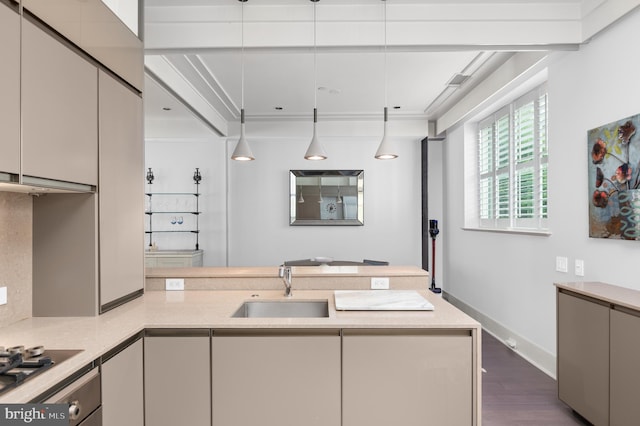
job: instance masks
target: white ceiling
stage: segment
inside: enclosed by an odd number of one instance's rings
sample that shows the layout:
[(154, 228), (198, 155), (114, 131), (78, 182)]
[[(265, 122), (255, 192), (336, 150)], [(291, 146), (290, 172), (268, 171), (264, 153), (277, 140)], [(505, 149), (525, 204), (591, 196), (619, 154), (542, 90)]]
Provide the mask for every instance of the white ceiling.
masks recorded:
[[(244, 57), (244, 98), (247, 120), (310, 120), (316, 95), (320, 118), (371, 120), (380, 119), (385, 102), (385, 83), (390, 116), (396, 119), (435, 120), (516, 52), (538, 50), (574, 50), (585, 38), (581, 23), (585, 15), (605, 0), (536, 0), (453, 0), (322, 0), (316, 3), (316, 40), (314, 49), (313, 3), (307, 0), (250, 0), (243, 4), (236, 0), (145, 0), (145, 32), (146, 70), (155, 83), (145, 86), (145, 114), (148, 121), (197, 117), (220, 135), (229, 134), (228, 125), (237, 122), (242, 101), (241, 66)], [(447, 82), (458, 72), (472, 76), (459, 88), (448, 87)], [(387, 8), (387, 73), (385, 78), (385, 33), (384, 4)], [(314, 86), (314, 50), (316, 61), (316, 81)], [(244, 55), (241, 48), (244, 34)]]

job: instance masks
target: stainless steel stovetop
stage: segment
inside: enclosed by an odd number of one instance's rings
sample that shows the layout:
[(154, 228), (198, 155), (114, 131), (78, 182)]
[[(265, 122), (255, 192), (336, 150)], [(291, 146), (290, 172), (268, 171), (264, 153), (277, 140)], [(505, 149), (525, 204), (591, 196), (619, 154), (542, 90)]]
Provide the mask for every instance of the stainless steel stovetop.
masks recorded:
[(49, 349), (45, 350), (44, 346), (37, 346), (29, 348), (22, 346), (16, 346), (8, 348), (0, 346), (0, 394), (8, 391), (18, 386), (34, 376), (43, 372), (68, 359), (82, 350), (53, 350)]

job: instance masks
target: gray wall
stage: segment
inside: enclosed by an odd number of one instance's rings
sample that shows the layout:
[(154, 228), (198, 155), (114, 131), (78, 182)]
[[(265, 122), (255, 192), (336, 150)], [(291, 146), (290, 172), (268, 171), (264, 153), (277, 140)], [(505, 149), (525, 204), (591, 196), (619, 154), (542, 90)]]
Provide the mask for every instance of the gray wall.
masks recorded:
[[(555, 295), (554, 282), (573, 281), (602, 281), (640, 290), (636, 264), (640, 258), (640, 242), (588, 238), (588, 206), (590, 194), (587, 185), (587, 165), (590, 149), (587, 145), (587, 130), (640, 112), (640, 86), (638, 82), (640, 56), (632, 52), (633, 41), (640, 40), (640, 10), (636, 10), (576, 52), (559, 53), (551, 57), (548, 74), (550, 151), (549, 166), (549, 203), (551, 236), (547, 237), (483, 232), (463, 230), (464, 222), (463, 190), (465, 183), (460, 167), (463, 157), (464, 128), (461, 126), (448, 133), (444, 154), (445, 214), (447, 220), (443, 234), (446, 241), (445, 261), (446, 291), (490, 320), (494, 327), (506, 334), (532, 346), (531, 359), (539, 355), (555, 358)], [(555, 272), (555, 256), (568, 256), (570, 273)], [(585, 278), (576, 277), (573, 272), (574, 259), (585, 259)], [(554, 373), (552, 363), (548, 363), (550, 374)]]

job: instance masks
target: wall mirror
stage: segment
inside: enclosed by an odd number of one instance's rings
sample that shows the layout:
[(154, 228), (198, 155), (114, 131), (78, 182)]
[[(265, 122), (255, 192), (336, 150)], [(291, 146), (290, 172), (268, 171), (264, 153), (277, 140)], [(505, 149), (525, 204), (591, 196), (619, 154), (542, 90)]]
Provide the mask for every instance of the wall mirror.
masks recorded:
[(354, 225), (359, 226), (363, 225), (363, 204), (364, 170), (290, 170), (290, 225)]

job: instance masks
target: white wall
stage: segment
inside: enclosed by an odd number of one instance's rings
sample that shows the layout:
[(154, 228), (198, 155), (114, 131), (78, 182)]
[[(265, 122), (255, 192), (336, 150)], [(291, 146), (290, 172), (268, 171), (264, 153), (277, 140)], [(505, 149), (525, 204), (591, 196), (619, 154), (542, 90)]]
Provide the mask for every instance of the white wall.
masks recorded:
[[(326, 256), (341, 260), (360, 261), (364, 259), (386, 260), (396, 265), (421, 265), (421, 220), (420, 141), (426, 133), (426, 123), (406, 120), (390, 121), (389, 132), (397, 143), (399, 156), (396, 160), (377, 160), (373, 157), (381, 138), (382, 122), (358, 122), (346, 120), (319, 124), (320, 137), (329, 156), (326, 161), (314, 162), (303, 159), (311, 134), (311, 123), (305, 121), (289, 123), (247, 123), (247, 136), (256, 160), (251, 162), (237, 162), (229, 159), (238, 137), (228, 139), (193, 137), (157, 137), (167, 132), (155, 125), (147, 127), (146, 154), (146, 167), (152, 167), (156, 178), (153, 185), (153, 192), (191, 191), (193, 187), (191, 176), (195, 167), (200, 167), (203, 177), (201, 192), (200, 246), (204, 251), (204, 266), (256, 266), (277, 265), (287, 260)], [(289, 173), (290, 169), (364, 169), (364, 226), (289, 226)], [(160, 249), (193, 249), (193, 235), (153, 235)]]
[[(192, 177), (196, 167), (200, 169), (202, 180), (200, 185), (199, 210), (203, 213), (199, 217), (199, 226), (201, 231), (199, 235), (200, 249), (204, 250), (203, 264), (210, 266), (224, 266), (226, 262), (226, 184), (224, 177), (226, 173), (225, 146), (223, 141), (218, 138), (201, 139), (151, 139), (147, 138), (145, 145), (145, 168), (151, 167), (156, 177), (150, 191), (157, 192), (194, 192), (195, 186)], [(152, 234), (160, 250), (195, 249), (195, 236), (191, 234), (175, 234)], [(171, 210), (176, 206), (183, 206), (185, 196), (154, 196), (153, 201), (154, 210), (161, 208)], [(168, 224), (171, 215), (158, 215), (153, 216), (153, 229), (185, 229), (192, 225), (186, 221), (194, 219), (185, 214), (183, 226)], [(145, 245), (149, 243), (148, 234), (145, 238)], [(145, 192), (151, 188), (145, 184)], [(145, 225), (148, 230), (148, 216)]]
[[(404, 138), (398, 143), (399, 157), (394, 160), (381, 161), (373, 158), (380, 137), (333, 136), (320, 138), (330, 158), (320, 162), (306, 161), (303, 157), (310, 139), (310, 137), (264, 138), (249, 138), (256, 161), (248, 163), (230, 162), (229, 167), (229, 266), (276, 265), (285, 260), (301, 259), (319, 256), (327, 256), (342, 260), (355, 260), (370, 259), (385, 260), (397, 265), (421, 265), (420, 226), (421, 222), (420, 205), (420, 138)], [(289, 169), (364, 169), (364, 226), (289, 226)], [(229, 142), (229, 152), (234, 149), (234, 139)]]
[[(636, 263), (640, 257), (640, 243), (631, 241), (592, 239), (588, 238), (588, 206), (590, 195), (587, 186), (587, 165), (590, 149), (587, 145), (587, 130), (640, 112), (640, 86), (638, 82), (639, 56), (630, 52), (630, 40), (640, 40), (640, 10), (636, 10), (575, 52), (558, 53), (551, 58), (548, 75), (550, 156), (549, 161), (549, 204), (551, 237), (493, 233), (463, 230), (464, 222), (463, 188), (465, 183), (462, 171), (464, 132), (462, 125), (448, 132), (444, 155), (445, 163), (444, 171), (445, 215), (448, 221), (444, 224), (446, 291), (492, 321), (494, 325), (531, 344), (547, 362), (546, 367), (553, 375), (556, 346), (555, 335), (555, 282), (570, 281), (602, 281), (640, 290)], [(555, 256), (568, 256), (570, 273), (555, 272)], [(585, 259), (585, 278), (581, 279), (573, 274), (574, 259)]]

